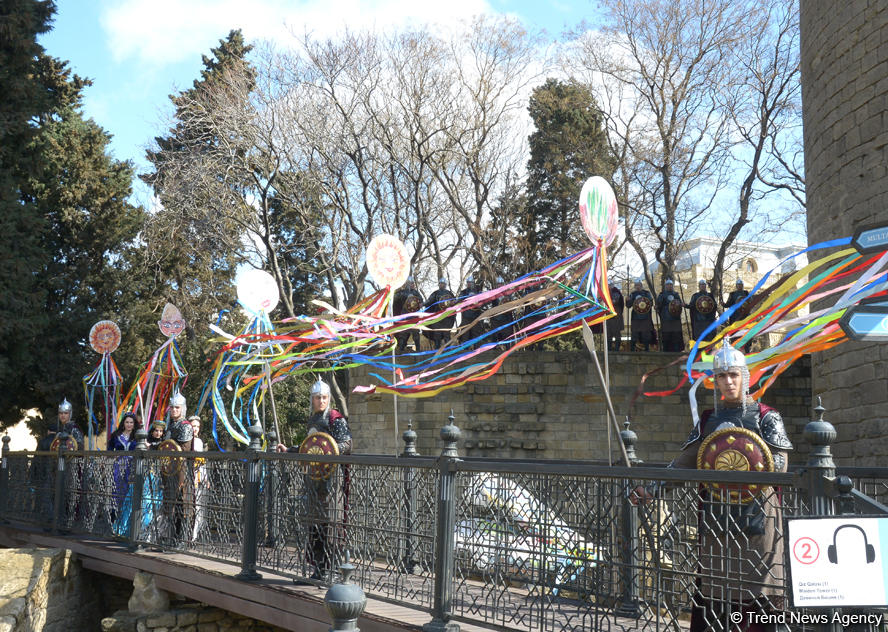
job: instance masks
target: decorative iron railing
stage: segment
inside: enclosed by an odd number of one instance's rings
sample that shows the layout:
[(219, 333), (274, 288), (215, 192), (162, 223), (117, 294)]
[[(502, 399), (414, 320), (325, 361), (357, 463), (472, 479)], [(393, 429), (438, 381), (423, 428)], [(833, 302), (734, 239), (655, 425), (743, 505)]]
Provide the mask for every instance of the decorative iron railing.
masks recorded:
[[(196, 556), (239, 563), (243, 580), (259, 580), (265, 571), (320, 585), (329, 584), (346, 550), (357, 568), (356, 579), (369, 597), (400, 603), (430, 613), (430, 629), (452, 629), (462, 620), (500, 630), (687, 630), (690, 608), (707, 585), (709, 597), (732, 604), (758, 599), (763, 610), (778, 612), (790, 607), (782, 554), (765, 559), (750, 542), (766, 531), (772, 551), (784, 550), (784, 518), (867, 510), (876, 512), (888, 493), (888, 468), (835, 468), (829, 455), (830, 434), (805, 432), (815, 446), (808, 464), (791, 474), (685, 470), (566, 461), (461, 459), (455, 451), (460, 432), (451, 423), (441, 430), (446, 446), (439, 457), (418, 456), (409, 444), (403, 456), (322, 456), (262, 451), (262, 432), (252, 427), (250, 448), (240, 452), (159, 452), (142, 448), (132, 452), (70, 452), (61, 447), (58, 453), (4, 451), (0, 490), (0, 519), (58, 532), (128, 541), (130, 547), (183, 551)], [(755, 497), (768, 524), (754, 526), (737, 504), (704, 491), (715, 482), (723, 489), (752, 484), (767, 490)], [(714, 620), (708, 629), (729, 630), (730, 621)], [(635, 433), (625, 433), (624, 442), (635, 443)]]

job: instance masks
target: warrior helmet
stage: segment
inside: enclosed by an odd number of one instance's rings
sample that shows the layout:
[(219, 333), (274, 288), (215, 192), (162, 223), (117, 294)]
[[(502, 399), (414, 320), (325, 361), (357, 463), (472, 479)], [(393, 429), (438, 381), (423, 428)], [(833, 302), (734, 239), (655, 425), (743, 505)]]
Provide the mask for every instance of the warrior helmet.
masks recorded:
[(738, 278), (737, 280), (736, 278), (735, 285), (738, 287), (743, 287), (744, 283), (742, 279)]
[(664, 285), (668, 286), (670, 285), (674, 285), (674, 281), (671, 279), (669, 279), (667, 278), (664, 283)]
[(169, 403), (169, 407), (176, 406), (181, 408), (181, 417), (184, 418), (186, 414), (187, 407), (187, 403), (186, 399), (179, 390), (176, 390), (170, 398)]
[(188, 423), (177, 423), (170, 426), (170, 437), (178, 443), (183, 444), (193, 439), (194, 433), (192, 426)]
[(705, 286), (707, 282), (703, 279), (700, 279), (698, 282), (698, 286)]
[(58, 407), (58, 412), (61, 413), (67, 412), (68, 413), (72, 413), (72, 405), (65, 397)]
[(330, 389), (329, 385), (322, 380), (318, 379), (312, 386), (309, 394), (313, 397), (316, 395), (330, 395)]
[(447, 283), (447, 279), (443, 277), (442, 277), (438, 279), (438, 284), (441, 285), (446, 285)]
[[(717, 349), (713, 356), (713, 377), (723, 374), (732, 369), (740, 371), (742, 381), (741, 398), (743, 403), (744, 413), (749, 390), (750, 376), (745, 356), (742, 352), (732, 346), (725, 337), (721, 347)], [(714, 388), (715, 408), (718, 409), (718, 404), (721, 399), (717, 383), (718, 382), (714, 382)]]

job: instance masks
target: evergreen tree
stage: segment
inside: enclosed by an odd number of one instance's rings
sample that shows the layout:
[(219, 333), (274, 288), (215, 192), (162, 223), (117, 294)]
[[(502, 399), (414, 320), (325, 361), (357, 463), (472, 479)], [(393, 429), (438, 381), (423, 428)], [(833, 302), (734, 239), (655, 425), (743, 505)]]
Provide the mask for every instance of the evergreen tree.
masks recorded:
[(143, 221), (143, 211), (127, 203), (133, 172), (130, 164), (113, 160), (106, 152), (110, 136), (93, 121), (82, 119), (80, 96), (89, 82), (71, 73), (66, 63), (46, 55), (36, 41), (37, 34), (47, 32), (54, 7), (50, 2), (3, 3), (8, 12), (0, 14), (4, 28), (0, 64), (4, 84), (13, 88), (0, 91), (0, 108), (3, 112), (0, 145), (0, 219), (2, 298), (0, 302), (0, 418), (4, 424), (16, 422), (29, 407), (53, 412), (63, 395), (76, 402), (82, 389), (80, 380), (98, 360), (85, 342), (93, 322), (113, 316), (121, 309), (121, 285), (131, 280), (122, 265)]
[(582, 85), (550, 79), (533, 91), (528, 108), (536, 129), (529, 137), (530, 151), (527, 181), (527, 210), (521, 222), (521, 227), (528, 252), (536, 254), (537, 260), (529, 269), (537, 269), (566, 255), (584, 249), (590, 245), (580, 226), (578, 204), (579, 194), (584, 181), (595, 174), (610, 180), (614, 162), (610, 153), (602, 122), (602, 116), (590, 91)]

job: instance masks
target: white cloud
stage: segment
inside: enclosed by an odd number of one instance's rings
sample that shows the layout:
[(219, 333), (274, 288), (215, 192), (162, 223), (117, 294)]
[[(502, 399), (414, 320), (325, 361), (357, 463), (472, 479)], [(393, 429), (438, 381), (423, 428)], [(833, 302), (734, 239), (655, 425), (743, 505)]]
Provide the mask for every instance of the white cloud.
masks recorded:
[(331, 36), (347, 27), (351, 29), (384, 29), (412, 24), (432, 24), (449, 25), (482, 13), (492, 13), (488, 0), (450, 0), (446, 3), (418, 2), (414, 0), (304, 0), (255, 0), (251, 3), (240, 0), (125, 0), (104, 10), (100, 21), (109, 39), (109, 47), (116, 62), (134, 59), (143, 63), (159, 65), (174, 63), (205, 53), (231, 30), (241, 28), (248, 41), (263, 40), (285, 43), (292, 41), (292, 33), (312, 32), (316, 36)]

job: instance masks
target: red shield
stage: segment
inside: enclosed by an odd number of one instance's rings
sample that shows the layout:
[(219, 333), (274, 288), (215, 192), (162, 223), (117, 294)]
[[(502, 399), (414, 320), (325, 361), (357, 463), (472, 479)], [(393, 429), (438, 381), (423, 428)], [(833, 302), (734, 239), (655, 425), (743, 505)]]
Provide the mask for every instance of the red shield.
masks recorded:
[[(71, 451), (75, 451), (79, 449), (78, 443), (74, 437), (69, 435), (66, 440), (65, 445), (66, 450)], [(50, 451), (58, 451), (61, 440), (57, 433), (50, 446)]]
[(696, 309), (699, 313), (708, 315), (714, 311), (715, 307), (715, 302), (710, 296), (706, 295), (702, 295), (695, 300), (695, 305)]
[[(704, 439), (697, 453), (697, 469), (704, 470), (766, 472), (774, 472), (774, 461), (770, 449), (759, 435), (745, 428), (732, 427), (715, 431)], [(713, 482), (706, 484), (715, 497), (732, 502), (748, 503), (766, 488), (753, 484), (731, 485)]]
[[(170, 475), (178, 473), (182, 467), (183, 463), (181, 458), (173, 457), (160, 458), (160, 466), (161, 470), (164, 475)], [(168, 453), (181, 452), (182, 449), (178, 442), (170, 438), (159, 443), (156, 448), (159, 451)]]
[(669, 302), (668, 307), (668, 311), (673, 317), (677, 317), (681, 315), (683, 307), (683, 304), (681, 300), (676, 298)]
[(652, 303), (648, 298), (642, 296), (637, 298), (634, 303), (633, 308), (634, 311), (640, 314), (646, 314), (651, 311)]
[[(300, 446), (299, 452), (303, 454), (326, 455), (338, 455), (339, 451), (337, 441), (330, 435), (323, 432), (315, 432), (307, 437)], [(310, 462), (306, 464), (307, 473), (312, 480), (320, 481), (329, 478), (338, 465), (337, 463), (328, 463)]]

